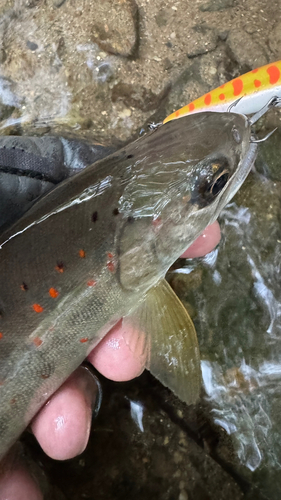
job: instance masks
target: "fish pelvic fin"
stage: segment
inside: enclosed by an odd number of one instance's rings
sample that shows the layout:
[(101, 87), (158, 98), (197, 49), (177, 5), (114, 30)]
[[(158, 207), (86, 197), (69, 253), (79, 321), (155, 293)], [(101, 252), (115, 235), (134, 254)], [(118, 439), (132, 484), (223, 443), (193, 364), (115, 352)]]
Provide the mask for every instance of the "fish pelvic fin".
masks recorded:
[[(139, 336), (133, 335), (125, 340), (133, 352), (141, 352), (146, 358), (146, 368), (162, 383), (176, 394), (180, 399), (188, 404), (195, 404), (199, 397), (201, 382), (200, 357), (197, 336), (192, 320), (184, 307), (166, 280), (162, 279), (147, 292), (144, 301), (130, 315), (123, 318), (123, 327), (128, 322), (128, 331), (141, 332)], [(141, 347), (136, 345), (136, 341), (141, 343)]]

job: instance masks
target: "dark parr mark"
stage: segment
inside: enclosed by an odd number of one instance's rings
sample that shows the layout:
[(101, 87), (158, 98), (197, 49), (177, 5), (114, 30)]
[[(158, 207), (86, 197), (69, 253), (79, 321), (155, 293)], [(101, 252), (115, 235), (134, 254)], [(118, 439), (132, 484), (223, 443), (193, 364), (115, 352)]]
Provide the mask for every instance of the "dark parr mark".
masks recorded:
[(120, 213), (119, 212), (118, 208), (114, 208), (112, 213), (113, 213), (114, 216), (116, 216)]
[(127, 222), (129, 223), (133, 223), (135, 220), (136, 219), (132, 216), (130, 216), (127, 218)]
[(98, 219), (98, 213), (96, 210), (92, 215), (92, 222), (94, 222), (95, 223)]
[(134, 155), (133, 154), (129, 154), (128, 156), (127, 154), (127, 159), (129, 159), (133, 158)]
[(56, 271), (62, 273), (64, 272), (64, 266), (63, 262), (58, 262), (55, 268)]

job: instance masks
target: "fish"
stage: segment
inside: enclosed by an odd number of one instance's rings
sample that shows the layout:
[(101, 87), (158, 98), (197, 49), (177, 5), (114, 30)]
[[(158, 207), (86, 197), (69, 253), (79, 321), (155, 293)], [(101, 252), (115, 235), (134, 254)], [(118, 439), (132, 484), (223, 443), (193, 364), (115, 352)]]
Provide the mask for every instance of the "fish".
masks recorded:
[(202, 96), (172, 113), (162, 122), (166, 123), (171, 120), (179, 118), (191, 113), (197, 113), (205, 111), (226, 112), (231, 109), (231, 111), (247, 115), (256, 113), (273, 99), (276, 98), (276, 106), (280, 106), (281, 100), (281, 60), (255, 69), (224, 84)]
[(188, 313), (165, 280), (165, 275), (170, 266), (217, 216), (245, 179), (256, 156), (257, 144), (251, 142), (251, 126), (247, 117), (234, 113), (218, 113), (204, 112), (168, 122), (61, 183), (37, 202), (11, 227), (0, 235), (0, 458), (4, 456), (40, 408), (79, 365), (104, 336), (120, 319), (141, 333), (137, 338), (129, 336), (125, 339), (129, 346), (141, 342), (143, 355), (147, 356), (146, 367), (166, 386), (189, 405), (198, 400), (201, 384), (200, 358), (196, 332)]

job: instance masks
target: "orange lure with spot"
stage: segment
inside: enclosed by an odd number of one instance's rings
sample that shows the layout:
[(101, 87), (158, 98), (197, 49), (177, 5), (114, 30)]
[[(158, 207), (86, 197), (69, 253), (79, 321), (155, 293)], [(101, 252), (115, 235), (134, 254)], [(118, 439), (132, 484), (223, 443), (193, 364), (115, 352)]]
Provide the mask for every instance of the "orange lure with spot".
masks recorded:
[(272, 97), (281, 97), (281, 61), (277, 61), (251, 71), (226, 83), (202, 96), (171, 114), (164, 120), (164, 123), (191, 113), (196, 113), (204, 111), (209, 111), (226, 112), (232, 104), (233, 106), (230, 111), (247, 115), (258, 111), (269, 102)]

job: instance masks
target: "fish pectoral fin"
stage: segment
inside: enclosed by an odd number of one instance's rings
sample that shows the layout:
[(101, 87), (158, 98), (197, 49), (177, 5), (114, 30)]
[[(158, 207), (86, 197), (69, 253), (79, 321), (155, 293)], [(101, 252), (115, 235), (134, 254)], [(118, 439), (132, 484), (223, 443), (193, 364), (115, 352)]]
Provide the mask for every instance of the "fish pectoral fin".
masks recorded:
[(162, 279), (148, 291), (143, 302), (129, 315), (122, 322), (128, 322), (130, 332), (137, 330), (140, 334), (131, 336), (140, 343), (139, 347), (127, 340), (133, 352), (140, 353), (147, 357), (146, 368), (162, 383), (170, 389), (182, 400), (188, 404), (194, 404), (199, 396), (201, 381), (200, 359), (197, 335), (192, 320), (184, 307), (166, 280)]

